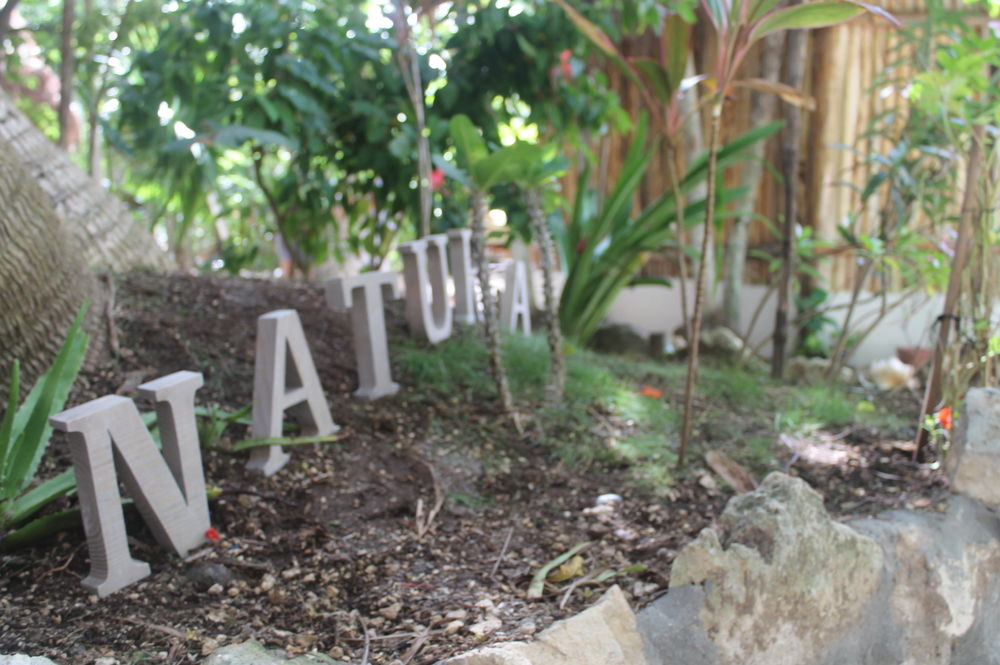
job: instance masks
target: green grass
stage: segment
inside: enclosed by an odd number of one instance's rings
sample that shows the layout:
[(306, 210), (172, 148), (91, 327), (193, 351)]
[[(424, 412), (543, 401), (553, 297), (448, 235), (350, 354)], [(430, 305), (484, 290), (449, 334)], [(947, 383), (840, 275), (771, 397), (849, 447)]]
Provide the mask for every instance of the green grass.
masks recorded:
[[(549, 362), (546, 341), (542, 336), (505, 336), (502, 346), (512, 391), (521, 409), (534, 415), (538, 442), (569, 464), (605, 463), (630, 467), (638, 481), (654, 489), (666, 489), (674, 476), (680, 425), (681, 397), (686, 371), (685, 363), (661, 362), (606, 355), (568, 346), (565, 406), (557, 408), (544, 405)], [(763, 371), (729, 366), (708, 360), (700, 372), (695, 430), (697, 444), (692, 451), (692, 460), (704, 452), (702, 445), (721, 449), (760, 476), (775, 468), (779, 433), (843, 428), (853, 423), (882, 429), (899, 427), (903, 421), (843, 387), (792, 386), (771, 380)], [(408, 391), (411, 399), (495, 399), (495, 393), (483, 344), (474, 332), (463, 332), (435, 348), (409, 339), (393, 348), (405, 380), (420, 389)], [(640, 394), (644, 385), (663, 391), (664, 397), (656, 398)], [(497, 433), (482, 431), (469, 439), (489, 439)]]

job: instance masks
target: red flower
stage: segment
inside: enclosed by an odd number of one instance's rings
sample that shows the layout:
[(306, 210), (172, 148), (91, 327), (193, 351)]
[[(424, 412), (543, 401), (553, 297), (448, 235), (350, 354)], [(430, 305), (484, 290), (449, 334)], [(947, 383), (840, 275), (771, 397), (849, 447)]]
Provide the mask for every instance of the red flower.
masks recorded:
[(935, 414), (935, 416), (939, 424), (946, 430), (950, 431), (952, 426), (952, 411), (951, 407), (944, 407)]
[(573, 53), (567, 48), (560, 53), (560, 68), (563, 75), (568, 79), (573, 79), (573, 73), (570, 61)]
[(214, 543), (218, 543), (221, 539), (221, 534), (215, 527), (211, 527), (204, 532), (204, 537)]
[(433, 191), (441, 188), (445, 181), (445, 174), (442, 168), (434, 168), (430, 174), (430, 185)]

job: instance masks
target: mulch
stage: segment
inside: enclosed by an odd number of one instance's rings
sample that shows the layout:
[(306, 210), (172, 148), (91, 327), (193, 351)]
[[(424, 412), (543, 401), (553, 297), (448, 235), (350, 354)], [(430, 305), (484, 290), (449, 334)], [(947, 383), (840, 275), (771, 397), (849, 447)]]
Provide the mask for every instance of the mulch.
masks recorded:
[[(238, 426), (219, 444), (204, 451), (206, 482), (216, 492), (209, 509), (221, 539), (182, 558), (160, 549), (137, 515), (127, 512), (132, 555), (151, 564), (151, 576), (100, 601), (79, 585), (89, 568), (83, 530), (68, 531), (32, 548), (0, 555), (0, 653), (42, 654), (64, 665), (114, 658), (121, 663), (195, 663), (219, 646), (252, 638), (292, 654), (316, 651), (351, 662), (426, 664), (485, 643), (530, 637), (557, 619), (579, 612), (614, 582), (639, 606), (665, 591), (673, 556), (719, 513), (733, 492), (698, 468), (677, 479), (667, 492), (653, 493), (636, 482), (627, 469), (594, 462), (582, 468), (564, 464), (545, 446), (505, 425), (494, 402), (471, 403), (425, 394), (398, 372), (402, 392), (369, 404), (350, 397), (357, 383), (349, 320), (325, 305), (322, 289), (308, 285), (221, 278), (136, 273), (118, 278), (113, 324), (118, 349), (81, 375), (69, 405), (111, 393), (134, 396), (137, 384), (183, 369), (203, 371), (206, 385), (197, 394), (197, 403), (235, 410), (251, 402), (257, 316), (275, 309), (298, 310), (341, 438), (334, 443), (291, 448), (290, 465), (269, 479), (245, 471), (246, 456), (226, 449), (247, 432)], [(857, 431), (835, 442), (847, 451), (837, 464), (820, 464), (790, 453), (782, 462), (822, 492), (832, 513), (848, 518), (904, 506), (933, 507), (947, 494), (942, 476), (928, 465), (913, 465), (905, 449), (873, 432)], [(540, 600), (527, 598), (527, 586), (538, 567), (582, 542), (585, 572), (616, 571), (603, 583), (565, 582), (550, 586)], [(43, 474), (68, 466), (65, 443), (55, 438)], [(408, 335), (398, 302), (388, 308), (389, 337)], [(594, 509), (598, 496), (620, 494), (622, 505)], [(70, 507), (68, 498), (52, 509)]]

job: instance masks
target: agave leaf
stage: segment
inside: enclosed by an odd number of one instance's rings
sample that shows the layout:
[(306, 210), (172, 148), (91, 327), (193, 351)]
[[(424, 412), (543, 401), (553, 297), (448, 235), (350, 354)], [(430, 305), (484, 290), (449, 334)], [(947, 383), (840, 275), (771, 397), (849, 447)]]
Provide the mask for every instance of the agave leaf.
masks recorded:
[(49, 535), (78, 526), (81, 521), (80, 509), (76, 508), (70, 510), (52, 514), (32, 521), (0, 539), (0, 551), (8, 552), (31, 544)]
[[(52, 429), (48, 421), (50, 415), (61, 410), (78, 373), (89, 338), (82, 330), (82, 320), (89, 303), (83, 303), (53, 364), (43, 375), (36, 384), (15, 417), (14, 429), (15, 447), (8, 456), (5, 478), (6, 485), (4, 498), (10, 498), (27, 487), (31, 482), (51, 435)], [(23, 418), (24, 425), (20, 428), (18, 421)], [(5, 496), (13, 488), (14, 495)]]
[[(7, 457), (13, 446), (12, 438), (15, 415), (20, 394), (20, 362), (15, 360), (12, 367), (8, 402), (3, 421), (0, 425), (0, 500), (7, 498), (8, 485), (6, 479)], [(10, 496), (15, 492), (11, 491)]]
[(0, 516), (0, 525), (15, 525), (21, 523), (44, 506), (57, 498), (73, 491), (76, 487), (75, 470), (68, 469), (63, 472), (33, 488), (17, 498), (9, 502), (5, 507), (4, 514)]

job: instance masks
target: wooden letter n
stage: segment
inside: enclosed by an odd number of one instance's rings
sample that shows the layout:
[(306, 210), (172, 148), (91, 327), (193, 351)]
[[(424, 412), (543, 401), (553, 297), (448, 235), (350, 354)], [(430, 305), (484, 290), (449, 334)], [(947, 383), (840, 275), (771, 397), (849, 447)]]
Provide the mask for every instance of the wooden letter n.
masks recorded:
[(116, 470), (120, 473), (126, 489), (159, 543), (181, 555), (203, 542), (210, 525), (194, 408), (194, 393), (204, 384), (201, 373), (181, 371), (139, 386), (139, 394), (155, 400), (163, 453), (159, 452), (133, 401), (121, 396), (109, 395), (56, 414), (49, 420), (56, 429), (67, 432), (77, 481), (77, 487), (91, 561), (91, 572), (81, 583), (88, 590), (104, 597), (148, 575), (151, 569), (147, 563), (133, 559), (129, 552)]

